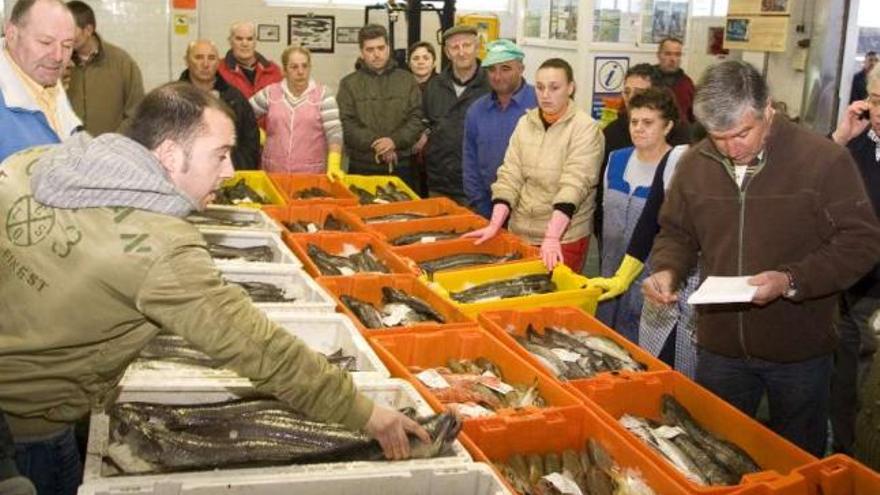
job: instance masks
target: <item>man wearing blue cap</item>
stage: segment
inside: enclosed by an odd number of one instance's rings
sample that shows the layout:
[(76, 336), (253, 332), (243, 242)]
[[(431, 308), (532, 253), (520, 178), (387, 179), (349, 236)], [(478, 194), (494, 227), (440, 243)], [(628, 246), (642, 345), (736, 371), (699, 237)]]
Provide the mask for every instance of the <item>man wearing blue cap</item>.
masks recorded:
[(529, 109), (537, 106), (536, 94), (533, 86), (527, 83), (523, 77), (524, 67), (523, 63), (524, 53), (515, 43), (502, 38), (487, 45), (487, 54), (482, 66), (486, 69), (491, 92), (478, 98), (468, 110), (465, 120), (462, 166), (463, 185), (469, 206), (485, 217), (490, 217), (492, 209), (491, 185), (495, 182), (497, 170), (502, 163), (511, 136), (520, 118)]

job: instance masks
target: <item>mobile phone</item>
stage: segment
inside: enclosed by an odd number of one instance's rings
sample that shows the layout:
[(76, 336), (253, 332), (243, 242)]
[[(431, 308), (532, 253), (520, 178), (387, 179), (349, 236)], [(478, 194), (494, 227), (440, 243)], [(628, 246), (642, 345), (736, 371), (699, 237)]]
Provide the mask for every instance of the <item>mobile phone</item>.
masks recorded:
[(867, 120), (871, 117), (870, 116), (869, 110), (866, 109), (859, 114), (859, 120)]

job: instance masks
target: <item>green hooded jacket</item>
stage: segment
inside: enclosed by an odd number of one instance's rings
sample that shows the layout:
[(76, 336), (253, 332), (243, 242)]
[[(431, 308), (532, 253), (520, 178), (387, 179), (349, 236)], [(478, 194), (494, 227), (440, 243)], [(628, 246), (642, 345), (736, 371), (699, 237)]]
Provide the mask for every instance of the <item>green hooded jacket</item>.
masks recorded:
[(17, 441), (53, 434), (107, 400), (128, 365), (160, 329), (178, 334), (234, 371), (251, 379), (259, 391), (271, 393), (314, 419), (342, 423), (354, 429), (363, 428), (372, 411), (373, 403), (355, 390), (350, 376), (327, 362), (256, 309), (242, 288), (224, 283), (207, 250), (201, 234), (182, 217), (194, 209), (194, 202), (168, 180), (160, 164), (146, 148), (120, 135), (107, 134), (92, 140), (83, 133), (61, 145), (30, 149), (14, 155), (0, 165), (0, 218), (5, 222), (0, 237), (0, 405)]

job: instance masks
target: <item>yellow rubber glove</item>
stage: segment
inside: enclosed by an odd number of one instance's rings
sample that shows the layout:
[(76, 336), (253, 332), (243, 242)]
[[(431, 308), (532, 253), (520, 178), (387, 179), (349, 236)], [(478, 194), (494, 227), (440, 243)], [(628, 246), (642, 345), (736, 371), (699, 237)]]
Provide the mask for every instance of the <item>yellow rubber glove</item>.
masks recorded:
[(329, 151), (327, 159), (327, 168), (326, 173), (329, 179), (334, 181), (341, 180), (345, 175), (341, 168), (342, 157), (340, 152), (336, 151)]
[(600, 277), (589, 279), (589, 286), (599, 287), (606, 291), (599, 297), (599, 301), (604, 301), (618, 296), (627, 291), (633, 282), (643, 270), (644, 264), (637, 259), (629, 255), (625, 256), (613, 277), (607, 278)]
[(260, 146), (261, 148), (265, 146), (266, 138), (267, 140), (267, 135), (265, 131), (261, 128), (259, 128), (259, 140)]

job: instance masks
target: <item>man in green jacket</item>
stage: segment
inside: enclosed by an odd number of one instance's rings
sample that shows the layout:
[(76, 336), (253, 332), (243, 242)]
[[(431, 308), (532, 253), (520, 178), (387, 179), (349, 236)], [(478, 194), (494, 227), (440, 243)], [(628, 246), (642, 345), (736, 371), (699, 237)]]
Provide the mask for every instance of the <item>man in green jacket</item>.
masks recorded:
[(85, 129), (94, 136), (109, 132), (118, 132), (122, 124), (132, 117), (135, 109), (145, 94), (141, 71), (132, 57), (124, 50), (102, 39), (96, 31), (95, 13), (89, 5), (79, 0), (68, 1), (68, 7), (73, 14), (76, 22), (76, 35), (72, 60), (73, 64), (67, 94), (74, 111), (82, 119)]
[(421, 92), (412, 74), (397, 67), (395, 61), (391, 58), (386, 29), (379, 25), (372, 24), (362, 27), (358, 36), (361, 55), (357, 63), (355, 71), (341, 80), (337, 97), (345, 144), (345, 153), (349, 158), (348, 173), (370, 175), (398, 175), (413, 190), (419, 190), (418, 178), (410, 162), (410, 151), (422, 133)]
[(184, 217), (209, 203), (221, 181), (233, 175), (230, 153), (235, 143), (233, 118), (227, 107), (215, 97), (187, 83), (171, 83), (149, 93), (138, 108), (124, 135), (111, 133), (92, 139), (84, 133), (61, 146), (28, 149), (10, 157), (0, 168), (0, 213), (6, 223), (0, 235), (0, 402), (16, 443), (18, 467), (34, 482), (40, 493), (75, 493), (81, 471), (71, 425), (93, 407), (103, 405), (127, 366), (160, 328), (178, 334), (240, 375), (250, 378), (258, 390), (275, 396), (310, 417), (364, 430), (378, 440), (389, 458), (408, 457), (407, 431), (427, 440), (424, 430), (400, 413), (374, 403), (356, 391), (350, 377), (268, 319), (239, 287), (223, 283), (201, 235)]

